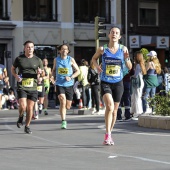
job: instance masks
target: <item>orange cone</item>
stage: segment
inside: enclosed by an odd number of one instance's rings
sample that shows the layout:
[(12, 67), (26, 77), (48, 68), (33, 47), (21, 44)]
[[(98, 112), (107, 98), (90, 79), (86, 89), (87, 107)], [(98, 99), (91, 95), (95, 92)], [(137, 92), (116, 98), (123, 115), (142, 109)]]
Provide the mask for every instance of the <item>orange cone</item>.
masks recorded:
[(103, 108), (103, 105), (101, 101), (100, 102), (100, 108)]
[(83, 106), (82, 99), (80, 99), (79, 102), (79, 108), (80, 110)]

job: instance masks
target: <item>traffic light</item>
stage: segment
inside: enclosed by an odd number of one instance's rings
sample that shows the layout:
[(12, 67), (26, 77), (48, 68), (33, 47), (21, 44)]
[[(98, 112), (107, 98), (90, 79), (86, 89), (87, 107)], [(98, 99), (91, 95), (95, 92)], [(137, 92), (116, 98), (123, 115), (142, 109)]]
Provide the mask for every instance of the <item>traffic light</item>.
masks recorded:
[(95, 40), (99, 39), (103, 37), (106, 37), (106, 33), (103, 32), (103, 30), (106, 30), (106, 26), (102, 24), (106, 23), (105, 22), (105, 18), (96, 16), (95, 19)]

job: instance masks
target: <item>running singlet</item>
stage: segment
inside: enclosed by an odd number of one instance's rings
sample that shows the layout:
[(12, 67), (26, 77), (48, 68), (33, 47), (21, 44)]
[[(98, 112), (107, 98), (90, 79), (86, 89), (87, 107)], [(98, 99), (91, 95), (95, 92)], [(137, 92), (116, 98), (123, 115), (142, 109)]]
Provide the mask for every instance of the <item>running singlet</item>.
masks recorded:
[(108, 47), (104, 49), (104, 52), (102, 56), (102, 68), (103, 72), (101, 74), (101, 81), (107, 82), (110, 83), (115, 83), (121, 81), (123, 78), (123, 70), (124, 54), (123, 49), (122, 49), (119, 44), (119, 48), (115, 54), (111, 53)]
[(69, 56), (68, 55), (66, 59), (62, 59), (59, 55), (56, 59), (56, 85), (66, 87), (73, 86), (74, 82), (74, 81), (72, 78), (70, 81), (66, 81), (66, 77), (65, 79), (66, 76), (71, 77), (71, 76), (73, 73), (73, 69), (71, 65), (71, 57)]
[[(45, 87), (49, 87), (50, 86), (50, 82), (49, 78), (45, 79), (44, 80), (44, 85)], [(44, 69), (46, 74), (47, 74), (48, 77), (49, 75), (49, 73), (50, 71), (48, 67), (45, 69)]]

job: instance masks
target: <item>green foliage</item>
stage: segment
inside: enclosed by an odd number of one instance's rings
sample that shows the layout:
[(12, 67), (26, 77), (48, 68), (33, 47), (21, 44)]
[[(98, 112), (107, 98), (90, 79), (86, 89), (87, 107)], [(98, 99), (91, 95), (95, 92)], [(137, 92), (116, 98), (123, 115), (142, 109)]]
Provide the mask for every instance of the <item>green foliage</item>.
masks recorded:
[(141, 51), (144, 57), (145, 61), (147, 61), (148, 57), (147, 55), (149, 52), (146, 48), (142, 48), (140, 51), (140, 53)]
[(169, 93), (165, 96), (161, 96), (158, 94), (156, 94), (153, 98), (149, 98), (148, 101), (150, 107), (152, 107), (152, 105), (155, 109), (155, 114), (158, 115), (166, 116), (170, 116), (170, 93)]

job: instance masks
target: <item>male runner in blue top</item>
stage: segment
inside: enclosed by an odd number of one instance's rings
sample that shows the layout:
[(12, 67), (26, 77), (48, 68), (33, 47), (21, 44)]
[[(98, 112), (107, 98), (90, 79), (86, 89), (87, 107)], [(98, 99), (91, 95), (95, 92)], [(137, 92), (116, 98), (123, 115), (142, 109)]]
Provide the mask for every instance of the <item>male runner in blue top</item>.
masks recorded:
[(58, 50), (60, 55), (54, 59), (52, 73), (53, 76), (56, 75), (56, 89), (60, 104), (60, 109), (59, 109), (62, 121), (61, 129), (65, 129), (67, 128), (66, 115), (66, 110), (69, 109), (70, 109), (72, 102), (73, 96), (73, 92), (74, 78), (78, 76), (80, 73), (79, 67), (78, 66), (74, 59), (70, 56), (68, 56), (69, 51), (70, 53), (69, 47), (65, 44), (58, 46)]

